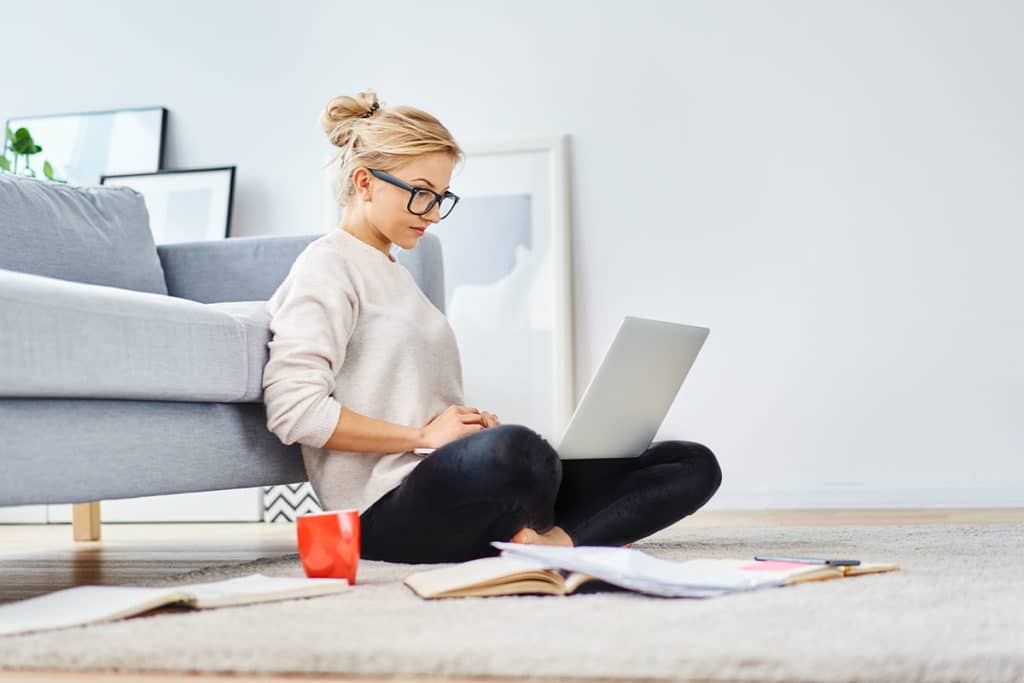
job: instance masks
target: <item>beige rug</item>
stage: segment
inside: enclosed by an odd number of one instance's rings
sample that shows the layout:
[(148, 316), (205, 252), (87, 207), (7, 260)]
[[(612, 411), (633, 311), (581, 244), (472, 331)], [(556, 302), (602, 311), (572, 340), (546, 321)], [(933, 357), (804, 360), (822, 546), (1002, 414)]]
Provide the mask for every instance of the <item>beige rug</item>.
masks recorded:
[[(759, 553), (830, 555), (901, 563), (901, 571), (702, 599), (662, 599), (626, 592), (588, 593), (565, 597), (531, 596), (422, 600), (400, 583), (407, 573), (439, 565), (409, 565), (363, 561), (353, 590), (333, 596), (191, 612), (163, 612), (113, 623), (0, 638), (0, 669), (31, 668), (236, 672), (405, 674), (700, 679), (713, 681), (900, 682), (1024, 681), (1024, 525), (1020, 524), (750, 528), (693, 528), (676, 525), (636, 544), (636, 548), (664, 558), (721, 557), (750, 558)], [(218, 579), (256, 572), (285, 576), (303, 576), (296, 555), (178, 574), (154, 585)]]

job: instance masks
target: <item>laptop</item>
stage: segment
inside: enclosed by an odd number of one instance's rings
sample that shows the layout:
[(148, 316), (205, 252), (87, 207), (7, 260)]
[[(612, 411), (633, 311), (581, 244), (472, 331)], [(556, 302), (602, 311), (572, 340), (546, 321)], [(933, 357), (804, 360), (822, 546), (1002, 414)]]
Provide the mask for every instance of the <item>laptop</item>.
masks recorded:
[[(625, 315), (597, 371), (591, 380), (561, 437), (553, 446), (562, 460), (637, 457), (649, 447), (709, 333), (709, 328)], [(427, 454), (435, 449), (419, 448), (414, 452)]]

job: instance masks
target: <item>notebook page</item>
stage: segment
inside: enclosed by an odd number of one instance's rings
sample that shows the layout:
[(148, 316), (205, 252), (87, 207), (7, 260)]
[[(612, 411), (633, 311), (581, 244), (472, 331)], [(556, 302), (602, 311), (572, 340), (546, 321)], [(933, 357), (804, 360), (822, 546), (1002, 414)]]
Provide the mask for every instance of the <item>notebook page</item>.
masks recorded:
[(213, 582), (175, 585), (173, 589), (196, 596), (191, 604), (198, 608), (204, 608), (245, 604), (286, 599), (316, 596), (341, 592), (350, 589), (347, 579), (276, 577), (272, 577), (261, 574), (252, 574), (245, 576)]
[(175, 588), (161, 588), (122, 586), (104, 586), (86, 585), (61, 590), (0, 606), (0, 635), (66, 627), (127, 617), (153, 609), (162, 605), (185, 600), (187, 596)]
[(494, 581), (501, 578), (514, 576), (526, 572), (542, 570), (546, 568), (543, 562), (522, 558), (488, 556), (461, 563), (413, 573), (405, 578), (404, 583), (420, 594), (437, 594)]

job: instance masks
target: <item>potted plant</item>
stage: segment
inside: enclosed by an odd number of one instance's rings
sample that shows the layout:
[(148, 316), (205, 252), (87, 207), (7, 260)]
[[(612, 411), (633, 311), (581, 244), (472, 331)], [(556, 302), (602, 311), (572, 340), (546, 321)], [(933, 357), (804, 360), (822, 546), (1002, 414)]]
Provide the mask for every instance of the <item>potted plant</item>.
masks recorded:
[[(44, 149), (35, 142), (27, 128), (22, 127), (13, 132), (8, 126), (6, 129), (3, 149), (0, 155), (0, 170), (19, 176), (19, 158), (24, 156), (24, 168), (20, 174), (29, 177), (36, 177), (36, 172), (31, 167), (31, 157)], [(66, 184), (68, 180), (62, 180), (54, 177), (53, 167), (47, 159), (43, 164), (42, 170), (45, 177), (52, 181)], [(13, 155), (13, 163), (8, 157), (8, 149)]]

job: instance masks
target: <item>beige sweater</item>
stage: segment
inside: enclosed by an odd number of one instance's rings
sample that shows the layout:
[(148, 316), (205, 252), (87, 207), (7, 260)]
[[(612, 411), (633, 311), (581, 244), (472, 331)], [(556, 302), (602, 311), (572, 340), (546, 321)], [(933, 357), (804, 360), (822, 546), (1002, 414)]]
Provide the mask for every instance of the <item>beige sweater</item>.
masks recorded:
[(299, 442), (308, 478), (324, 510), (357, 509), (360, 514), (404, 479), (424, 457), (411, 451), (391, 453), (337, 451), (322, 448), (335, 430), (342, 406), (370, 417), (417, 428), (422, 427), (451, 404), (463, 405), (462, 370), (456, 339), (447, 318), (424, 295), (409, 271), (392, 255), (387, 255), (339, 227), (308, 244), (295, 260), (289, 273), (267, 303), (271, 315), (269, 357), (261, 379), (269, 429), (286, 445)]

